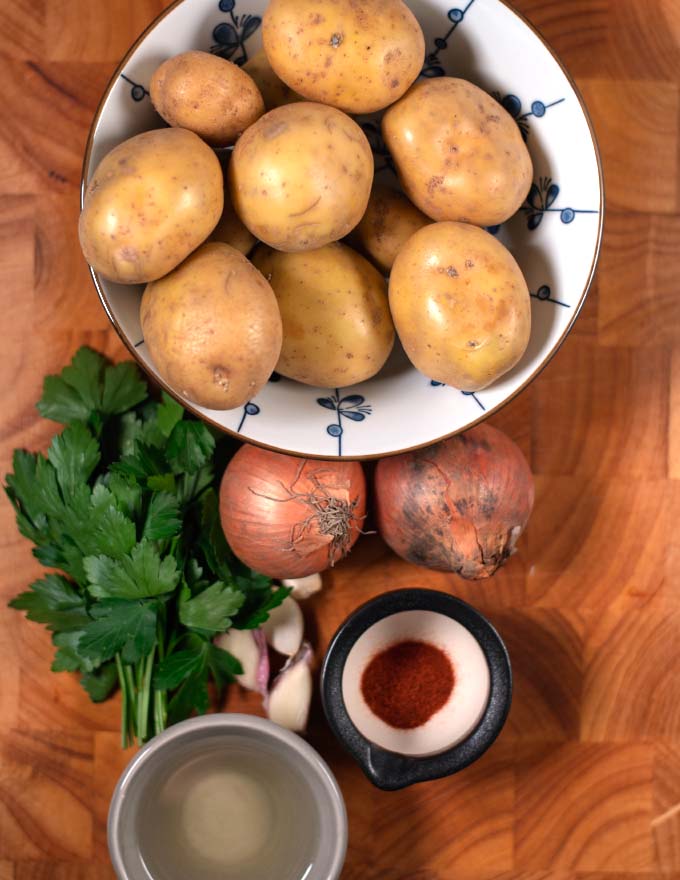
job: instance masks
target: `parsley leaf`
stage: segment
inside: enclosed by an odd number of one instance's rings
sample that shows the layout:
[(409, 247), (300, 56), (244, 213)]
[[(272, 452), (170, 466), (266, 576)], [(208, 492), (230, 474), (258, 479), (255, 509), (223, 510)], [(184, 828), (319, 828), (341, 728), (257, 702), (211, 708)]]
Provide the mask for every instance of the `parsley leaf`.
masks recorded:
[(99, 602), (92, 607), (91, 612), (93, 620), (85, 626), (78, 644), (78, 649), (82, 656), (108, 660), (121, 650), (124, 663), (135, 663), (148, 654), (154, 646), (156, 637), (157, 608), (155, 604), (112, 599)]
[(115, 663), (111, 661), (92, 671), (86, 674), (81, 678), (80, 683), (86, 691), (93, 702), (100, 702), (106, 699), (111, 693), (117, 682), (117, 671)]
[(102, 424), (101, 415), (110, 416), (124, 413), (146, 399), (148, 390), (136, 366), (130, 362), (107, 366), (103, 357), (87, 347), (82, 347), (75, 355), (70, 365), (63, 369), (60, 376), (47, 376), (44, 382), (42, 397), (38, 404), (38, 409), (43, 416), (68, 425), (78, 422), (88, 423), (100, 429)]
[(118, 509), (128, 517), (134, 519), (138, 517), (141, 511), (142, 503), (142, 489), (134, 479), (121, 474), (113, 473), (108, 480), (108, 488), (115, 500), (115, 504)]
[(47, 523), (45, 515), (44, 505), (40, 496), (36, 491), (36, 481), (37, 455), (21, 450), (15, 450), (13, 457), (13, 464), (14, 472), (6, 476), (6, 492), (17, 514), (17, 522), (20, 532), (35, 543), (41, 543), (45, 538), (45, 531)]
[(220, 690), (227, 683), (233, 681), (235, 676), (243, 673), (243, 668), (240, 662), (232, 655), (228, 652), (212, 644), (208, 644), (208, 652), (207, 659), (208, 665), (217, 686)]
[(223, 580), (228, 581), (232, 579), (230, 564), (234, 559), (233, 554), (227, 543), (221, 525), (219, 514), (219, 503), (216, 491), (212, 489), (204, 493), (201, 499), (200, 528), (198, 543), (210, 568)]
[(95, 655), (89, 657), (82, 654), (79, 647), (80, 640), (83, 634), (83, 630), (74, 630), (67, 632), (54, 633), (52, 640), (57, 649), (51, 668), (55, 672), (67, 671), (71, 672), (80, 671), (90, 673), (100, 662), (99, 657)]
[(247, 613), (241, 620), (241, 616), (237, 619), (236, 624), (239, 629), (254, 629), (266, 622), (269, 617), (269, 612), (280, 605), (288, 595), (292, 592), (292, 588), (281, 586), (273, 590), (267, 589), (259, 603), (248, 609)]
[(173, 495), (176, 491), (176, 482), (175, 475), (170, 473), (161, 475), (152, 475), (147, 478), (147, 486), (150, 490), (162, 492), (166, 492)]
[(60, 488), (65, 499), (73, 495), (77, 488), (87, 481), (100, 460), (100, 450), (99, 445), (85, 425), (80, 422), (67, 426), (62, 433), (53, 438), (48, 451), (48, 460), (55, 470)]
[(179, 421), (172, 430), (167, 443), (167, 458), (172, 470), (175, 474), (186, 473), (193, 474), (209, 462), (213, 454), (215, 446), (214, 438), (206, 426), (202, 422), (192, 421)]
[(207, 666), (204, 662), (203, 667), (185, 679), (170, 701), (168, 707), (168, 719), (171, 724), (189, 717), (194, 710), (200, 714), (207, 712), (210, 702), (208, 688), (208, 673)]
[(173, 537), (181, 531), (182, 521), (177, 500), (174, 496), (165, 492), (158, 492), (151, 496), (141, 537), (153, 540), (159, 540)]
[(157, 667), (154, 677), (154, 687), (160, 690), (174, 690), (187, 678), (191, 675), (201, 671), (206, 663), (205, 650), (207, 643), (203, 642), (204, 648), (198, 651), (192, 650), (184, 650), (178, 651), (167, 657)]
[(26, 615), (29, 620), (45, 624), (49, 630), (59, 631), (77, 629), (89, 620), (84, 599), (66, 578), (58, 574), (48, 574), (43, 579), (35, 581), (28, 590), (10, 601), (9, 606), (15, 609), (26, 611)]
[(101, 407), (103, 413), (109, 415), (120, 414), (133, 407), (146, 399), (148, 392), (146, 384), (141, 378), (139, 370), (134, 363), (128, 361), (107, 367), (105, 371)]
[(157, 424), (160, 431), (165, 438), (170, 436), (176, 424), (182, 420), (184, 416), (184, 408), (164, 391), (162, 393), (162, 402), (158, 408), (157, 413)]
[(90, 412), (99, 411), (102, 405), (102, 392), (101, 383), (102, 375), (106, 362), (104, 357), (87, 347), (81, 347), (74, 356), (70, 365), (64, 368), (61, 373), (61, 379), (77, 393)]
[(62, 519), (66, 534), (71, 536), (83, 556), (102, 554), (115, 558), (119, 558), (130, 552), (136, 543), (136, 530), (134, 522), (117, 508), (114, 494), (100, 482), (91, 493), (86, 485), (81, 486), (64, 512)]
[(174, 557), (168, 555), (162, 559), (159, 553), (151, 542), (143, 540), (132, 549), (131, 553), (118, 560), (103, 555), (86, 557), (83, 561), (89, 583), (88, 588), (91, 595), (97, 598), (138, 599), (156, 596), (171, 592), (178, 584), (180, 575)]
[(86, 422), (90, 416), (92, 410), (75, 389), (58, 376), (47, 376), (44, 381), (42, 398), (37, 405), (40, 414), (44, 417), (63, 424), (69, 424), (77, 421)]
[(18, 514), (17, 519), (22, 533), (37, 543), (45, 543), (52, 534), (47, 516), (59, 517), (63, 515), (64, 507), (57, 483), (56, 472), (50, 463), (41, 455), (16, 450), (13, 457), (14, 473), (6, 476), (8, 496)]
[(179, 619), (184, 626), (214, 633), (225, 631), (231, 624), (233, 616), (238, 612), (244, 601), (244, 594), (220, 581), (217, 581), (190, 599), (184, 599), (184, 591), (180, 599), (179, 612)]
[(112, 472), (123, 474), (141, 480), (148, 476), (165, 475), (168, 471), (168, 465), (162, 450), (152, 445), (137, 441), (134, 446), (134, 450), (131, 454), (125, 455), (117, 462), (112, 465)]

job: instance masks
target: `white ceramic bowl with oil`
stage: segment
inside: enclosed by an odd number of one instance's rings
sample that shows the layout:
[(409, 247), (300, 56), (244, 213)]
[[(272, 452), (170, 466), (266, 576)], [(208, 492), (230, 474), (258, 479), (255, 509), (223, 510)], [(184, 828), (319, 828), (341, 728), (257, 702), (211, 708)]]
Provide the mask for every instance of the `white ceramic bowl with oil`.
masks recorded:
[[(236, 410), (214, 411), (197, 406), (170, 388), (158, 374), (144, 342), (139, 317), (141, 286), (120, 286), (93, 274), (101, 300), (115, 327), (143, 368), (195, 414), (248, 442), (307, 456), (365, 458), (378, 457), (426, 445), (465, 429), (487, 417), (527, 386), (560, 346), (581, 309), (594, 274), (601, 241), (604, 202), (602, 172), (595, 135), (581, 96), (560, 61), (530, 24), (502, 0), (406, 0), (424, 29), (427, 50), (422, 76), (451, 75), (468, 79), (495, 95), (515, 119), (527, 143), (534, 164), (534, 181), (525, 204), (515, 217), (493, 232), (510, 248), (525, 275), (532, 297), (532, 334), (526, 354), (512, 370), (483, 391), (470, 393), (435, 383), (412, 367), (398, 345), (384, 369), (375, 378), (349, 388), (314, 388), (275, 376), (255, 398)], [(261, 19), (267, 0), (175, 0), (131, 47), (109, 84), (93, 122), (84, 162), (83, 183), (87, 183), (98, 163), (111, 148), (135, 134), (164, 124), (154, 111), (147, 92), (152, 72), (165, 58), (190, 49), (210, 50), (240, 65), (261, 48)], [(376, 155), (377, 175), (387, 181), (393, 173), (380, 136), (379, 115), (360, 118)]]

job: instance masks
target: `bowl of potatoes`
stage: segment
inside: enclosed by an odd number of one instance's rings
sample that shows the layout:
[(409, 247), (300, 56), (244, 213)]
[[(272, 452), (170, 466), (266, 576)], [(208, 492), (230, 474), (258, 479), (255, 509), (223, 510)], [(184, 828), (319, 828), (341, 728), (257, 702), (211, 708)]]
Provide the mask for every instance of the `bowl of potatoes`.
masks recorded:
[(350, 0), (177, 0), (137, 39), (112, 78), (93, 121), (84, 161), (79, 238), (104, 309), (141, 366), (166, 390), (202, 419), (249, 442), (304, 456), (370, 458), (417, 448), (466, 429), (500, 408), (531, 382), (568, 334), (587, 295), (599, 254), (604, 210), (602, 171), (596, 140), (585, 106), (569, 75), (537, 32), (503, 0)]

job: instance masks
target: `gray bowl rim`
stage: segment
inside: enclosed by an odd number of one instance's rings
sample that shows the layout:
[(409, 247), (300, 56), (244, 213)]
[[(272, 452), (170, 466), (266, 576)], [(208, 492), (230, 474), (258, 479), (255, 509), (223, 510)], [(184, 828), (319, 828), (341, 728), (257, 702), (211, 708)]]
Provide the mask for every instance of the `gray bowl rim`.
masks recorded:
[(343, 796), (336, 779), (327, 763), (315, 749), (301, 737), (267, 719), (242, 713), (217, 713), (193, 718), (177, 723), (154, 737), (133, 756), (118, 781), (109, 808), (107, 827), (108, 848), (114, 869), (118, 877), (127, 880), (128, 874), (124, 862), (118, 833), (127, 793), (140, 771), (157, 752), (176, 742), (200, 732), (223, 730), (227, 733), (237, 730), (250, 731), (255, 730), (270, 737), (294, 752), (316, 771), (331, 804), (337, 832), (332, 859), (332, 871), (328, 880), (337, 880), (344, 864), (348, 839), (348, 824), (346, 807)]

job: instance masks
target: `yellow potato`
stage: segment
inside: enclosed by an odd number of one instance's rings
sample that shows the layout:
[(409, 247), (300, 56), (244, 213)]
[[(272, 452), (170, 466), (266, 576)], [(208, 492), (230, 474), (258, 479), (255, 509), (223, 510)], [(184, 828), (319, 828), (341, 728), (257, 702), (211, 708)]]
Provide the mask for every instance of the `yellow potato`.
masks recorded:
[(224, 183), (220, 164), (213, 151), (194, 133), (181, 129), (161, 129), (142, 133), (118, 145), (100, 162), (87, 187), (79, 223), (79, 237), (84, 256), (90, 265), (106, 278), (121, 283), (143, 283), (158, 279), (172, 270), (205, 240), (214, 228), (222, 213)]
[(217, 225), (207, 241), (223, 242), (235, 248), (243, 254), (247, 256), (256, 243), (256, 239), (242, 222), (236, 213), (230, 199), (228, 189), (225, 189), (224, 198), (224, 207), (222, 215)]
[(414, 232), (431, 222), (429, 218), (411, 204), (403, 194), (387, 186), (378, 184), (373, 187), (366, 212), (361, 221), (352, 234), (352, 243), (356, 242), (358, 248), (367, 254), (378, 268), (388, 274), (400, 249)]
[(369, 144), (361, 128), (348, 116), (335, 108), (316, 103), (300, 102), (276, 108), (259, 119), (237, 142), (228, 169), (229, 189), (236, 212), (254, 236), (275, 248), (290, 252), (316, 248), (343, 237), (359, 222), (367, 205), (373, 174), (373, 159)]
[(243, 131), (265, 112), (263, 99), (253, 79), (238, 66), (224, 59), (206, 52), (189, 51), (170, 58), (159, 66), (151, 79), (150, 96), (155, 109), (169, 125), (189, 129), (213, 146), (219, 147), (233, 144)]
[(400, 98), (419, 75), (424, 61), (425, 41), (418, 21), (402, 0), (276, 0), (271, 0), (263, 16), (263, 43), (272, 68), (292, 89), (310, 100), (326, 103), (351, 113), (368, 113), (382, 109)]
[(504, 108), (485, 92), (465, 80), (441, 77), (417, 83), (403, 98), (385, 113), (382, 123), (383, 136), (397, 167), (400, 180), (407, 195), (425, 214), (436, 220), (452, 220), (486, 226), (502, 223), (517, 211), (526, 197), (532, 181), (532, 162), (518, 126)]
[(488, 386), (518, 363), (529, 342), (531, 319), (529, 291), (521, 271), (509, 251), (491, 235), (478, 227), (456, 222), (440, 222), (423, 227), (410, 238), (396, 258), (389, 280), (389, 302), (397, 333), (411, 362), (429, 378), (466, 391), (476, 391)]
[(222, 410), (241, 406), (258, 393), (273, 371), (280, 354), (282, 333), (281, 320), (275, 297), (269, 284), (245, 257), (235, 249), (223, 243), (209, 243), (202, 246), (170, 274), (146, 287), (141, 304), (141, 324), (147, 348), (162, 378), (177, 392), (191, 401), (205, 407)]
[(280, 79), (273, 70), (264, 50), (260, 50), (243, 65), (243, 69), (250, 75), (260, 91), (267, 111), (286, 104), (304, 100), (300, 95), (295, 92)]
[(306, 384), (325, 387), (338, 387), (356, 384), (373, 376), (382, 368), (393, 346), (394, 330), (388, 306), (385, 281), (377, 270), (365, 259), (344, 244), (332, 243), (318, 249), (301, 253), (282, 253), (260, 245), (253, 256), (253, 263), (271, 283), (279, 304), (283, 325), (283, 344), (276, 370), (283, 375)]

